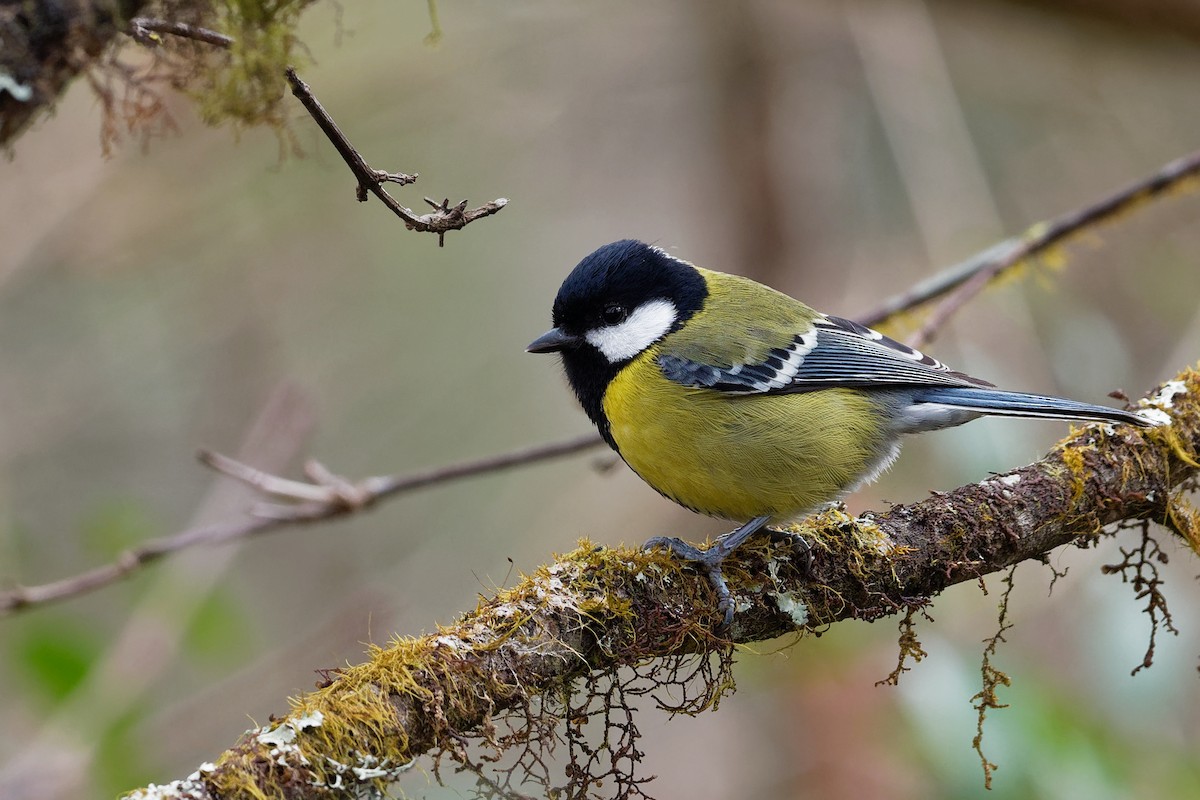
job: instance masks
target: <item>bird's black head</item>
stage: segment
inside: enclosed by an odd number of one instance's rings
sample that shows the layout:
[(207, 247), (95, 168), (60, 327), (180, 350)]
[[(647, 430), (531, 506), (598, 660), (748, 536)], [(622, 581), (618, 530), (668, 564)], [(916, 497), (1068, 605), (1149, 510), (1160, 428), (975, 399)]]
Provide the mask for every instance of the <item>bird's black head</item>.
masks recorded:
[(601, 403), (607, 385), (626, 363), (680, 326), (701, 308), (708, 293), (704, 279), (695, 268), (655, 247), (633, 240), (623, 240), (602, 246), (582, 260), (565, 279), (553, 305), (553, 328), (528, 346), (528, 352), (560, 352), (570, 382), (585, 411), (612, 445)]

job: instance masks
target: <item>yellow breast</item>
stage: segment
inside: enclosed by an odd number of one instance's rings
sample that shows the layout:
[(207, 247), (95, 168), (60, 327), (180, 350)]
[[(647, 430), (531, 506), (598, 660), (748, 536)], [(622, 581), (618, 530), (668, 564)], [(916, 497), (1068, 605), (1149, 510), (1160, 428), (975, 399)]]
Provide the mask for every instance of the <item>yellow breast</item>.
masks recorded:
[(788, 520), (833, 500), (882, 467), (895, 455), (893, 446), (876, 421), (879, 417), (870, 400), (858, 390), (837, 388), (790, 395), (734, 395), (705, 389), (689, 389), (667, 380), (658, 370), (656, 346), (641, 354), (611, 381), (603, 397), (603, 409), (621, 455), (634, 471), (660, 493), (700, 513), (741, 521), (768, 514), (774, 522)]

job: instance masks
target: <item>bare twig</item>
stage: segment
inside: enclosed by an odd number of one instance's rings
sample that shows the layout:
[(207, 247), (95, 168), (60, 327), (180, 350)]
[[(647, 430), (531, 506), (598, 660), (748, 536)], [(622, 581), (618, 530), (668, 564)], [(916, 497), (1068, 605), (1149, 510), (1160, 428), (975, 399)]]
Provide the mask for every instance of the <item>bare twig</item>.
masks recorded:
[(231, 37), (212, 30), (179, 22), (143, 17), (135, 17), (129, 21), (129, 33), (140, 44), (151, 46), (162, 45), (162, 39), (157, 35), (163, 33), (204, 43), (223, 48), (229, 48), (236, 41)]
[(0, 592), (0, 616), (32, 607), (81, 595), (114, 583), (157, 559), (192, 547), (217, 545), (280, 529), (290, 524), (318, 521), (349, 514), (374, 504), (377, 500), (429, 486), (574, 454), (602, 444), (595, 433), (560, 442), (521, 449), (507, 453), (403, 475), (371, 477), (354, 484), (331, 473), (316, 461), (305, 465), (310, 484), (274, 476), (227, 457), (204, 450), (197, 455), (203, 463), (266, 494), (293, 501), (292, 505), (260, 504), (248, 518), (194, 527), (129, 549), (111, 563), (54, 582)]
[(444, 245), (444, 236), (448, 231), (461, 229), (475, 220), (498, 213), (509, 201), (505, 198), (500, 198), (477, 208), (468, 210), (466, 199), (452, 206), (447, 198), (439, 203), (425, 197), (425, 200), (435, 211), (421, 216), (392, 198), (382, 187), (382, 183), (393, 182), (405, 185), (417, 181), (417, 174), (391, 173), (371, 168), (315, 97), (306, 83), (299, 78), (294, 68), (290, 67), (285, 71), (293, 93), (305, 107), (339, 153), (358, 180), (357, 197), (360, 202), (367, 200), (368, 192), (376, 196), (412, 230), (438, 233), (440, 247)]
[(502, 454), (406, 475), (370, 477), (354, 483), (331, 472), (319, 462), (311, 460), (305, 464), (305, 473), (310, 482), (294, 481), (266, 473), (222, 455), (203, 450), (197, 455), (203, 463), (217, 471), (251, 486), (266, 494), (291, 501), (290, 505), (261, 505), (254, 509), (254, 515), (277, 522), (309, 522), (362, 510), (385, 498), (437, 484), (574, 454), (600, 445), (603, 441), (593, 433), (560, 442), (526, 448)]
[(951, 292), (907, 343), (917, 348), (928, 342), (947, 321), (994, 278), (1007, 269), (1027, 259), (1037, 256), (1083, 230), (1109, 220), (1147, 200), (1155, 198), (1200, 173), (1200, 150), (1170, 162), (1154, 173), (1095, 203), (1030, 227), (1023, 234), (1001, 242), (889, 299), (871, 311), (855, 318), (863, 325), (876, 326), (896, 315), (915, 308)]

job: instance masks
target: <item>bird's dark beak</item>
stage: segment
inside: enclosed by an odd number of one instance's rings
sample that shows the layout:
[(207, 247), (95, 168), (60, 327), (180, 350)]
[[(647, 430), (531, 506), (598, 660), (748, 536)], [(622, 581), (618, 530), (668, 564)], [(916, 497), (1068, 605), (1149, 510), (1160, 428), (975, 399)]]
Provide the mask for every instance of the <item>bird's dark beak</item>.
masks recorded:
[(565, 349), (573, 349), (581, 343), (580, 337), (568, 333), (557, 327), (551, 329), (536, 339), (526, 347), (526, 352), (535, 353), (546, 353), (559, 352)]

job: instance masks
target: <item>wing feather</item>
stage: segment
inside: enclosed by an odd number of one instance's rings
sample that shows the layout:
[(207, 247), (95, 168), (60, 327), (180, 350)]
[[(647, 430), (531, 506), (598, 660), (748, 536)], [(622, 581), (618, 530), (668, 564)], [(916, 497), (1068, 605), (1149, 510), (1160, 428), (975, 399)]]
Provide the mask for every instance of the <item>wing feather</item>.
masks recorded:
[[(667, 378), (682, 385), (737, 394), (780, 394), (804, 392), (833, 387), (879, 388), (913, 386), (988, 387), (992, 384), (950, 369), (929, 356), (857, 323), (836, 316), (816, 315), (805, 330), (797, 331), (788, 345), (767, 349), (761, 361), (727, 366), (697, 362), (671, 350), (670, 336), (657, 356), (660, 369)], [(746, 352), (764, 351), (747, 342)]]

